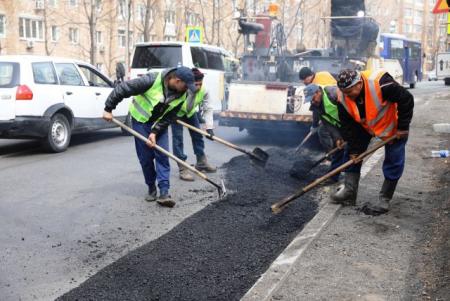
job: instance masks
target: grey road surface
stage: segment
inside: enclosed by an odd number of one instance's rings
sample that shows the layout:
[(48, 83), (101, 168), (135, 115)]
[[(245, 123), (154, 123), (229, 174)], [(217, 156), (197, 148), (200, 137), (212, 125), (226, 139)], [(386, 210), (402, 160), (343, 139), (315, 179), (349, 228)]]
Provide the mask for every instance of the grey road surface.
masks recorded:
[[(208, 203), (215, 200), (215, 191), (210, 185), (198, 179), (193, 184), (179, 181), (174, 163), (171, 192), (178, 204), (174, 209), (162, 208), (155, 204), (143, 201), (146, 189), (134, 149), (133, 138), (121, 136), (119, 129), (113, 129), (73, 137), (70, 148), (62, 154), (44, 154), (35, 141), (11, 140), (0, 140), (0, 244), (0, 300), (51, 300), (75, 287), (102, 268), (136, 248), (161, 236), (189, 216), (205, 207)], [(265, 137), (257, 139), (231, 128), (218, 128), (215, 134), (250, 149), (255, 146), (266, 148), (271, 146), (293, 147), (302, 137), (269, 138)], [(207, 140), (205, 148), (212, 164), (219, 166), (240, 153)], [(433, 92), (446, 90), (442, 82), (422, 83), (412, 92), (417, 96), (424, 99)], [(185, 141), (190, 163), (195, 163), (187, 133), (185, 133)], [(211, 177), (217, 181), (222, 175), (220, 171)], [(209, 201), (204, 200), (205, 193), (210, 195)]]

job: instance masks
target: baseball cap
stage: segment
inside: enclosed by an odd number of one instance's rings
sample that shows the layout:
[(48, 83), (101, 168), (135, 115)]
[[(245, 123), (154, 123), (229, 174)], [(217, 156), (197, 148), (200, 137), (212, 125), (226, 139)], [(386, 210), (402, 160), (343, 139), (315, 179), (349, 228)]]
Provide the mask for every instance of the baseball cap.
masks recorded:
[(313, 71), (308, 67), (304, 67), (300, 69), (299, 74), (299, 79), (302, 80), (303, 80), (310, 76), (314, 75)]
[(305, 98), (305, 102), (311, 102), (314, 95), (320, 88), (318, 85), (314, 84), (310, 84), (306, 86), (303, 91)]
[(197, 89), (194, 83), (195, 82), (194, 75), (191, 69), (187, 67), (183, 66), (176, 68), (175, 73), (176, 77), (183, 81), (191, 92), (196, 92)]
[(194, 75), (194, 80), (197, 81), (203, 80), (205, 74), (201, 72), (198, 68), (193, 68), (191, 69)]
[(337, 77), (337, 86), (341, 89), (345, 89), (350, 88), (357, 84), (361, 79), (361, 75), (358, 71), (350, 69), (343, 69), (345, 70), (341, 70)]

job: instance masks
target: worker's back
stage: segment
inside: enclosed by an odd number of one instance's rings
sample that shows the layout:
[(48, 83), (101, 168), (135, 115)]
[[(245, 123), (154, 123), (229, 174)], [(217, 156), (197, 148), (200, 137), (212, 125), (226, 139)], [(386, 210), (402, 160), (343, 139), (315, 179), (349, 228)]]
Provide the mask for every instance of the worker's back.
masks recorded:
[(315, 76), (312, 82), (313, 83), (322, 86), (336, 86), (337, 84), (337, 83), (334, 77), (327, 71), (323, 71), (315, 73)]

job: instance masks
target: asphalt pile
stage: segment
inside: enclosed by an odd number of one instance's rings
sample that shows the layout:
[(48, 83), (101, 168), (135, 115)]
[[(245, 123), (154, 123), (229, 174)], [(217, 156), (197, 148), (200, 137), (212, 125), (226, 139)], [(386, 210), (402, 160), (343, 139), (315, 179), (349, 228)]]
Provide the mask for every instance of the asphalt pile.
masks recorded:
[[(273, 215), (269, 207), (275, 202), (305, 185), (313, 178), (324, 172), (324, 167), (317, 168), (305, 179), (301, 180), (291, 177), (289, 173), (294, 161), (293, 152), (279, 149), (268, 150), (270, 157), (265, 169), (252, 165), (247, 156), (236, 157), (222, 167), (226, 169), (225, 183), (230, 193), (225, 200), (214, 202), (185, 220), (163, 236), (142, 246), (101, 270), (79, 286), (62, 296), (57, 300), (239, 300), (257, 280), (303, 227), (316, 214), (317, 206), (314, 191), (294, 202), (279, 215)], [(297, 161), (310, 161), (318, 157), (318, 153), (310, 153), (311, 157), (304, 155), (297, 157)]]

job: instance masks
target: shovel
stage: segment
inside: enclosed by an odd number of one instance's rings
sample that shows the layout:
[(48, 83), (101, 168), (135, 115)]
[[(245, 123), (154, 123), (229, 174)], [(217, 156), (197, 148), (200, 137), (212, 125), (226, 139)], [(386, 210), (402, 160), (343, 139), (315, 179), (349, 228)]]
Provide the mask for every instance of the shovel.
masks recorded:
[(317, 132), (316, 130), (310, 130), (306, 137), (302, 140), (298, 147), (295, 150), (296, 155), (300, 150), (303, 145), (309, 140), (311, 136)]
[(271, 207), (271, 209), (274, 214), (280, 213), (289, 203), (298, 198), (321, 183), (342, 171), (352, 165), (360, 162), (366, 157), (393, 140), (396, 139), (396, 136), (392, 136), (386, 140), (379, 143), (375, 145), (361, 154), (357, 157), (348, 161), (325, 175), (317, 179), (308, 185), (293, 194), (286, 197), (280, 201), (275, 203)]
[[(261, 149), (257, 147), (251, 152), (244, 149), (227, 141), (224, 140), (216, 136), (212, 136), (211, 139), (243, 153), (247, 155), (251, 158), (252, 162), (258, 165), (259, 166), (264, 167), (266, 164), (269, 157), (269, 156), (266, 152)], [(188, 124), (180, 120), (177, 120), (177, 123), (187, 128), (205, 136), (210, 137), (209, 133), (198, 128)]]
[(310, 168), (306, 171), (305, 176), (313, 169), (321, 163), (327, 159), (328, 159), (334, 154), (340, 150), (346, 145), (346, 142), (344, 142), (341, 148), (337, 147), (331, 150), (318, 160), (309, 167)]
[[(227, 192), (223, 181), (222, 179), (220, 185), (216, 183), (211, 180), (203, 173), (199, 171), (182, 160), (178, 158), (163, 148), (155, 144), (154, 148), (186, 168), (197, 175), (217, 188), (219, 196), (219, 200), (225, 199)], [(148, 139), (136, 131), (126, 125), (120, 121), (112, 117), (112, 122), (113, 122), (137, 138), (147, 143)]]

